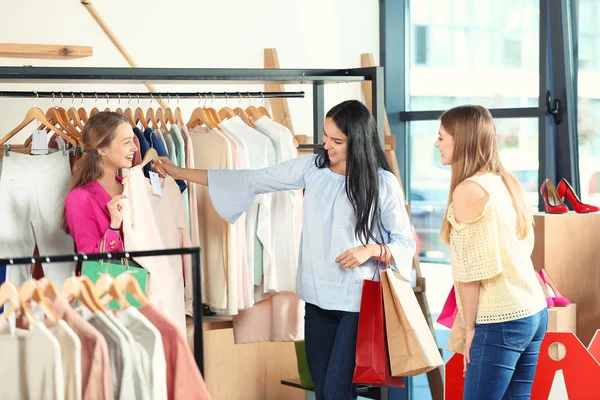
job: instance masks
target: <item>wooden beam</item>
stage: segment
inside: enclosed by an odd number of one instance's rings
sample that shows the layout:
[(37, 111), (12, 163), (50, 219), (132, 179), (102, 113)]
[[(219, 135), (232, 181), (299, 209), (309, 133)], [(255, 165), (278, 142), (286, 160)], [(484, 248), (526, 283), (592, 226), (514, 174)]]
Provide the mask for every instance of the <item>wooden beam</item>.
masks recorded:
[[(402, 182), (396, 155), (395, 152), (396, 147), (395, 138), (392, 134), (387, 116), (387, 113), (384, 107), (384, 129), (386, 146), (384, 150), (392, 171), (400, 183), (402, 189)], [(372, 111), (372, 100), (371, 81), (365, 81), (361, 84), (366, 106)], [(363, 53), (361, 56), (361, 67), (371, 67), (376, 66), (374, 60), (372, 53)], [(393, 143), (388, 142), (388, 138), (393, 138)], [(391, 148), (390, 148), (386, 145), (391, 145)]]
[[(269, 99), (272, 109), (273, 120), (287, 127), (290, 131), (292, 135), (295, 135), (287, 99), (283, 98), (278, 99)], [(280, 68), (277, 49), (273, 48), (266, 48), (264, 51), (264, 58), (265, 68), (270, 69), (278, 69)], [(266, 87), (266, 91), (270, 91), (281, 92), (285, 91), (282, 84), (269, 83), (265, 85)]]
[[(138, 66), (131, 55), (116, 36), (95, 8), (90, 0), (79, 0), (87, 10), (107, 36), (119, 51), (132, 68), (137, 68)], [(153, 84), (146, 82), (143, 83), (151, 93), (157, 93), (157, 91)], [(167, 103), (163, 100), (158, 98), (154, 98), (159, 104), (164, 109), (168, 108)]]
[(0, 57), (7, 58), (25, 58), (48, 59), (75, 59), (93, 56), (93, 48), (89, 46), (59, 45), (39, 44), (2, 43), (0, 43)]

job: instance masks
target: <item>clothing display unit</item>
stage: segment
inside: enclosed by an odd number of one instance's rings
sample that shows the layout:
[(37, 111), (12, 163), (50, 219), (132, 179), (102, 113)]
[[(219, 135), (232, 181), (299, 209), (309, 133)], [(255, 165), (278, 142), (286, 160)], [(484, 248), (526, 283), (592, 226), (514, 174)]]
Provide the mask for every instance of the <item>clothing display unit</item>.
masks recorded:
[(313, 144), (299, 145), (298, 149), (311, 149), (319, 145), (325, 117), (324, 100), (324, 85), (329, 84), (371, 81), (372, 99), (372, 112), (376, 120), (379, 138), (382, 146), (384, 145), (384, 78), (383, 67), (374, 67), (347, 69), (213, 69), (191, 68), (126, 68), (76, 67), (0, 67), (0, 82), (13, 83), (88, 83), (132, 83), (151, 82), (155, 84), (181, 82), (196, 82), (242, 83), (263, 84), (268, 83), (313, 84)]
[[(46, 84), (43, 92), (3, 92), (4, 97), (55, 97), (59, 102), (61, 98), (81, 98), (81, 92), (45, 92), (48, 83), (65, 84), (96, 83), (123, 83), (127, 84), (144, 82), (161, 83), (207, 83), (250, 84), (280, 83), (311, 85), (313, 90), (313, 144), (300, 144), (298, 150), (312, 151), (322, 146), (321, 136), (325, 119), (324, 88), (326, 84), (372, 81), (373, 114), (377, 123), (380, 142), (384, 146), (383, 68), (375, 67), (352, 69), (255, 69), (134, 68), (56, 67), (0, 67), (0, 82), (28, 84), (26, 90), (35, 90), (38, 83)], [(295, 377), (295, 355), (292, 350), (286, 353), (286, 370), (282, 369), (271, 361), (274, 355), (283, 356), (284, 344), (257, 344), (247, 345), (243, 348), (249, 356), (244, 363), (255, 360), (253, 369), (249, 365), (247, 379), (257, 382), (266, 380), (257, 375), (263, 366), (272, 364), (277, 370), (268, 375), (266, 384), (244, 392), (232, 384), (232, 376), (227, 374), (227, 365), (220, 369), (220, 363), (210, 363), (202, 373), (207, 379), (207, 385), (215, 398), (234, 398), (242, 392), (254, 398), (295, 398), (302, 395), (301, 391), (281, 385), (281, 380)], [(202, 323), (201, 318), (196, 318), (194, 332), (194, 350), (203, 355), (205, 350), (211, 355), (222, 342), (230, 347), (232, 356), (239, 357), (243, 351), (235, 350), (233, 342), (229, 335), (231, 321), (218, 321)], [(190, 98), (206, 97), (209, 101), (222, 93), (185, 93), (184, 88), (181, 93), (140, 93), (139, 98), (183, 99), (186, 95)], [(249, 98), (248, 92), (237, 93), (233, 84), (232, 90), (220, 98)], [(138, 93), (112, 93), (113, 98), (119, 97), (125, 101), (138, 98)], [(83, 97), (103, 99), (107, 97), (107, 93), (96, 93), (84, 92)], [(280, 97), (264, 92), (252, 92), (250, 96), (258, 98)], [(259, 361), (250, 354), (255, 351), (266, 356)], [(303, 97), (286, 91), (281, 97)], [(194, 301), (201, 299), (195, 289)], [(203, 349), (203, 343), (207, 343), (207, 349)], [(102, 90), (100, 85), (94, 89)], [(239, 383), (244, 385), (243, 378)]]

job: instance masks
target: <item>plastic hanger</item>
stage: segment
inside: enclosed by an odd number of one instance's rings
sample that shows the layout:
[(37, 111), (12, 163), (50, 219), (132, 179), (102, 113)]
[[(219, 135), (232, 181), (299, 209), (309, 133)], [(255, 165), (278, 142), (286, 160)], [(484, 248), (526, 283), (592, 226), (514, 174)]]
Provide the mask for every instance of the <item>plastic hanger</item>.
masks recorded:
[[(94, 286), (94, 290), (96, 295), (104, 305), (107, 305), (111, 299), (116, 301), (119, 305), (122, 310), (131, 306), (122, 293), (118, 286), (114, 284), (114, 280), (111, 275), (106, 273), (100, 276), (96, 282)], [(106, 294), (108, 296), (105, 298)]]
[(119, 275), (115, 280), (113, 284), (116, 285), (121, 292), (129, 293), (136, 300), (142, 305), (148, 302), (147, 298), (141, 289), (137, 281), (130, 273), (124, 272)]
[(55, 324), (59, 319), (47, 302), (45, 297), (38, 283), (35, 279), (29, 279), (22, 284), (20, 292), (20, 295), (23, 302), (27, 303), (33, 300), (40, 305), (46, 317), (50, 319)]
[(6, 280), (0, 287), (0, 306), (2, 306), (9, 302), (11, 303), (11, 309), (5, 310), (2, 315), (6, 320), (12, 313), (20, 310), (27, 319), (30, 325), (35, 323), (37, 320), (31, 311), (23, 301), (20, 296), (19, 288), (12, 282)]
[(54, 283), (54, 282), (44, 277), (39, 280), (38, 279), (38, 284), (43, 292), (46, 298), (48, 299), (55, 300), (58, 295), (59, 292), (57, 287)]
[(67, 142), (73, 145), (73, 146), (77, 146), (77, 142), (75, 141), (65, 133), (61, 130), (49, 122), (44, 113), (41, 109), (37, 107), (32, 107), (27, 113), (23, 121), (15, 128), (3, 137), (0, 141), (0, 146), (4, 145), (8, 140), (14, 136), (33, 121), (37, 120), (43, 124), (47, 128), (48, 128), (56, 133)]

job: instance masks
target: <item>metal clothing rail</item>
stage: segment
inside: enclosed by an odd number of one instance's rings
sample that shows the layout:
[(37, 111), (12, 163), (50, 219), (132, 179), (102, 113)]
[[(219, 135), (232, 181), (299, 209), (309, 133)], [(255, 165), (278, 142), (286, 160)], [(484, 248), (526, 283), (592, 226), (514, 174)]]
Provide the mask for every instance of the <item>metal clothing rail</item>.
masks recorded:
[(302, 91), (294, 92), (208, 92), (161, 92), (157, 93), (145, 92), (85, 92), (63, 91), (0, 91), (0, 97), (15, 98), (48, 98), (64, 100), (64, 99), (71, 100), (87, 98), (93, 98), (99, 100), (114, 99), (127, 100), (165, 98), (173, 100), (184, 99), (238, 99), (261, 98), (265, 99), (278, 98), (304, 98), (306, 93)]
[(183, 248), (159, 250), (119, 252), (108, 253), (88, 254), (79, 253), (75, 254), (16, 258), (0, 258), (0, 265), (10, 266), (16, 265), (42, 263), (63, 262), (67, 262), (71, 261), (79, 263), (86, 261), (94, 261), (115, 259), (159, 256), (174, 255), (185, 255), (190, 254), (192, 258), (193, 306), (194, 312), (193, 318), (194, 332), (194, 349), (193, 351), (196, 364), (204, 377), (203, 348), (202, 309), (201, 301), (202, 297), (201, 288), (200, 247), (194, 247), (192, 248)]
[(214, 82), (219, 84), (228, 83), (261, 84), (269, 83), (296, 84), (312, 84), (313, 90), (313, 144), (319, 146), (325, 117), (324, 84), (357, 83), (371, 80), (372, 111), (376, 121), (380, 142), (383, 148), (385, 139), (384, 128), (384, 74), (383, 67), (373, 67), (346, 69), (235, 69), (221, 68), (217, 69), (195, 68), (133, 68), (89, 67), (0, 67), (0, 83), (41, 83), (58, 82), (71, 84), (88, 83), (136, 83), (151, 82), (155, 84), (166, 83), (199, 83)]

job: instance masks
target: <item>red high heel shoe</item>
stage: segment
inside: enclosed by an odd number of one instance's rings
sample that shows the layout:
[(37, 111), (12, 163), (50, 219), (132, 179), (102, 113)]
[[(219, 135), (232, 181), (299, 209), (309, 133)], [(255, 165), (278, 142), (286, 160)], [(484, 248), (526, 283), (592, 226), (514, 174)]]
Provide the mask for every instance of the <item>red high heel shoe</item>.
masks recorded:
[(547, 272), (543, 267), (539, 272), (539, 274), (545, 286), (545, 292), (547, 300), (548, 305), (550, 306), (550, 299), (554, 306), (563, 307), (572, 303), (560, 293), (555, 283)]
[(572, 205), (574, 211), (578, 213), (588, 213), (600, 211), (600, 208), (595, 206), (582, 203), (567, 180), (563, 178), (559, 183), (557, 187), (557, 191), (561, 199), (566, 197)]
[(546, 213), (551, 214), (556, 214), (567, 213), (568, 209), (562, 200), (557, 191), (553, 183), (547, 178), (542, 185), (540, 191), (544, 200)]

